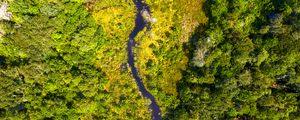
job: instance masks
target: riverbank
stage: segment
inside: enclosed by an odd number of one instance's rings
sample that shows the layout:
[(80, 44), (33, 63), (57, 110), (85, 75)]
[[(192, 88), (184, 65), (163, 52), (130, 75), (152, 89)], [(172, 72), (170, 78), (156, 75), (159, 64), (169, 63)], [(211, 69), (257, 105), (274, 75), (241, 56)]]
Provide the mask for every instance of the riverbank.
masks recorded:
[(128, 60), (129, 65), (131, 69), (132, 74), (140, 91), (142, 94), (142, 96), (150, 100), (151, 102), (148, 107), (152, 114), (152, 120), (159, 120), (163, 119), (161, 117), (160, 109), (155, 99), (151, 93), (146, 89), (141, 78), (139, 77), (138, 72), (138, 71), (135, 66), (134, 61), (134, 53), (133, 51), (135, 44), (134, 40), (138, 33), (144, 29), (146, 27), (150, 29), (150, 24), (148, 19), (151, 17), (149, 9), (147, 5), (143, 3), (142, 4), (142, 0), (136, 0), (138, 1), (134, 1), (137, 10), (135, 22), (135, 26), (130, 35), (129, 34), (129, 39), (127, 44)]

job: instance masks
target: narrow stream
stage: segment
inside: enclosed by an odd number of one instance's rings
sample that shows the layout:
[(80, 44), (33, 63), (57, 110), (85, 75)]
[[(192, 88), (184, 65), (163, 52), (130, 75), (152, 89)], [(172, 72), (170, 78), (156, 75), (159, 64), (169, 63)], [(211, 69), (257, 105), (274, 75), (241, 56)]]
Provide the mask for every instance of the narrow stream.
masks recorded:
[(129, 38), (127, 45), (128, 58), (128, 62), (132, 72), (132, 74), (138, 86), (139, 90), (142, 94), (142, 96), (146, 98), (151, 100), (151, 104), (148, 106), (150, 110), (152, 113), (152, 120), (160, 120), (162, 119), (160, 113), (160, 108), (157, 103), (154, 97), (155, 96), (152, 96), (150, 92), (146, 90), (144, 85), (141, 79), (138, 74), (138, 70), (136, 68), (134, 64), (134, 54), (133, 50), (135, 45), (135, 41), (134, 39), (140, 31), (141, 31), (146, 27), (147, 27), (149, 31), (150, 27), (150, 23), (145, 22), (145, 21), (141, 13), (146, 10), (149, 14), (150, 13), (149, 6), (148, 8), (147, 4), (143, 3), (142, 0), (133, 0), (134, 4), (135, 3), (137, 11), (136, 16), (135, 22), (135, 26), (130, 35)]

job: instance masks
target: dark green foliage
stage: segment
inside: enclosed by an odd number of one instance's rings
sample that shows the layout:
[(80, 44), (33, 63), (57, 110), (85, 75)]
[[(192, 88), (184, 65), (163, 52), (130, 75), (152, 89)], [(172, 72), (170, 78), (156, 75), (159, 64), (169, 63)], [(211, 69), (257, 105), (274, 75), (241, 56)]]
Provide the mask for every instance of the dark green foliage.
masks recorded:
[(196, 44), (195, 49), (191, 49), (193, 52), (193, 58), (191, 59), (189, 69), (185, 76), (184, 80), (180, 82), (179, 87), (181, 103), (176, 109), (172, 110), (167, 118), (188, 119), (268, 119), (276, 120), (285, 119), (299, 119), (299, 109), (300, 87), (299, 80), (300, 40), (298, 36), (299, 32), (299, 1), (263, 0), (217, 0), (206, 2), (207, 13), (209, 14), (209, 22), (204, 31), (197, 33), (199, 40), (191, 45)]

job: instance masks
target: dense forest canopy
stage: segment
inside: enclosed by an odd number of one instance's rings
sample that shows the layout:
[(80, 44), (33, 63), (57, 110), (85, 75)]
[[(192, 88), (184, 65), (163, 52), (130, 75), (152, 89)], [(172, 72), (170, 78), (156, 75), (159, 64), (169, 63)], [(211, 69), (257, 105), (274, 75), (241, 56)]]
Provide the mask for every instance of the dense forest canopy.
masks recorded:
[[(135, 64), (147, 90), (154, 96), (160, 107), (163, 119), (169, 120), (205, 120), (226, 119), (233, 120), (264, 119), (268, 120), (295, 119), (300, 119), (300, 2), (296, 0), (144, 0), (151, 12), (152, 21), (150, 30), (145, 29), (137, 35), (134, 51), (135, 55)], [(142, 120), (151, 118), (151, 113), (148, 108), (149, 100), (142, 97), (129, 68), (126, 47), (129, 35), (134, 28), (137, 11), (133, 0), (0, 0), (0, 119), (96, 119), (107, 119), (111, 120), (126, 119)]]

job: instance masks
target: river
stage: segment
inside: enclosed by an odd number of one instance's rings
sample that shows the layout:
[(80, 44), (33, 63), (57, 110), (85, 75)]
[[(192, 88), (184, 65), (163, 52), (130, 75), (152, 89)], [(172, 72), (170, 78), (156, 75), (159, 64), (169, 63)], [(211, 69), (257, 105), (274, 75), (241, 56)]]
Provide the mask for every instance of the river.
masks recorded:
[(142, 96), (150, 100), (151, 102), (148, 107), (152, 114), (152, 120), (159, 120), (163, 119), (161, 117), (160, 108), (157, 103), (154, 97), (145, 87), (141, 78), (139, 77), (137, 68), (135, 67), (134, 62), (134, 54), (133, 50), (135, 45), (135, 41), (134, 39), (140, 31), (142, 31), (146, 26), (150, 31), (150, 23), (146, 22), (143, 17), (141, 12), (146, 10), (150, 15), (150, 11), (148, 5), (142, 2), (142, 0), (133, 0), (134, 3), (137, 10), (135, 22), (135, 26), (130, 35), (129, 34), (129, 39), (127, 44), (128, 60), (129, 65), (131, 69), (132, 75), (135, 80), (140, 92), (142, 93)]

